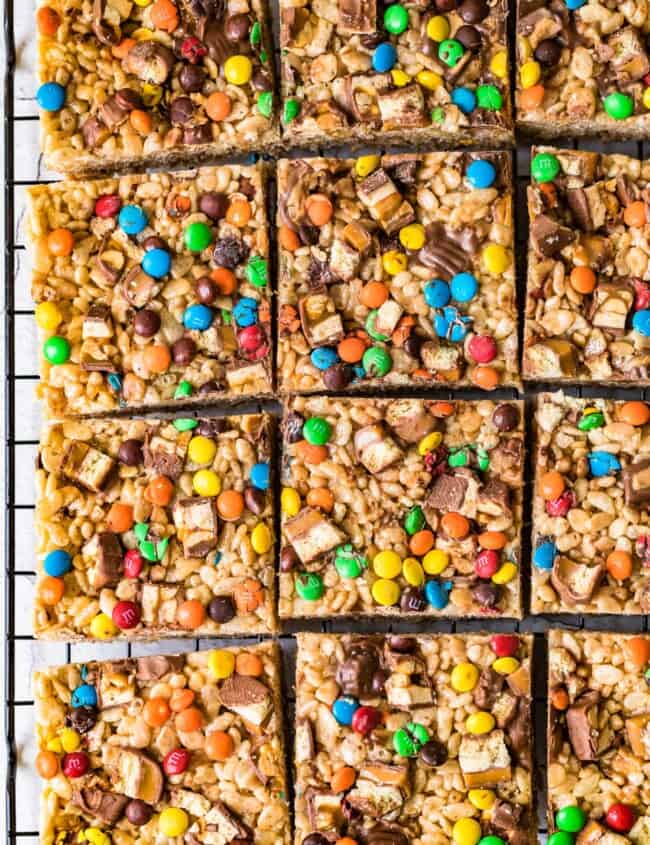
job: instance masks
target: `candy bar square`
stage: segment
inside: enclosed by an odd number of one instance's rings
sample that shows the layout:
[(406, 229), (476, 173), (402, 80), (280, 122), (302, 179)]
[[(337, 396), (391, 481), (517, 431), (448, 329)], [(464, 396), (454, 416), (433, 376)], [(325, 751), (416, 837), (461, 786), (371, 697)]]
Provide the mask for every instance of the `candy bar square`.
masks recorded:
[(607, 140), (647, 138), (650, 125), (650, 100), (647, 93), (650, 68), (647, 37), (650, 26), (650, 15), (644, 3), (633, 3), (629, 6), (596, 0), (558, 0), (548, 3), (531, 0), (517, 0), (517, 72), (515, 98), (517, 127), (524, 132), (539, 138), (594, 136)]
[(268, 643), (175, 655), (154, 655), (51, 667), (35, 673), (37, 771), (43, 779), (40, 840), (45, 845), (73, 845), (77, 843), (145, 845), (152, 842), (223, 843), (249, 843), (253, 845), (289, 845), (291, 839), (287, 800), (280, 679), (280, 655), (276, 644)]
[(533, 571), (532, 610), (536, 613), (650, 614), (650, 409), (645, 402), (573, 398), (560, 393), (539, 395), (535, 416), (535, 489), (533, 501)]
[(181, 0), (84, 0), (49, 0), (37, 10), (37, 42), (38, 88), (36, 95), (41, 121), (41, 147), (49, 168), (73, 175), (149, 167), (169, 167), (184, 161), (196, 162), (224, 155), (267, 148), (278, 140), (277, 111), (274, 105), (271, 35), (266, 0), (228, 0), (222, 3)]
[(270, 393), (272, 384), (265, 170), (260, 167), (220, 166), (182, 172), (132, 175), (96, 181), (56, 183), (29, 188), (28, 232), (32, 250), (32, 291), (42, 342), (40, 396), (50, 417), (104, 413), (126, 408), (189, 405)]
[(547, 810), (550, 843), (571, 839), (578, 845), (643, 845), (650, 836), (650, 803), (647, 795), (645, 774), (650, 756), (650, 695), (648, 686), (650, 651), (650, 636), (603, 632), (552, 630), (548, 634), (549, 662), (548, 689), (548, 735), (547, 739), (548, 771)]
[(467, 401), (444, 402), (418, 399), (332, 399), (324, 397), (301, 397), (289, 401), (283, 420), (282, 507), (282, 536), (279, 613), (284, 618), (353, 616), (478, 617), (521, 617), (520, 538), (522, 516), (523, 408), (521, 402)]
[(650, 163), (626, 156), (542, 147), (532, 148), (532, 180), (527, 192), (530, 229), (528, 252), (528, 279), (523, 368), (524, 378), (549, 382), (593, 382), (608, 385), (634, 385), (650, 383), (648, 366), (650, 343), (650, 243), (647, 235), (645, 194), (650, 183)]
[(295, 805), (296, 845), (336, 840), (344, 836), (373, 845), (405, 845), (426, 840), (444, 845), (498, 837), (501, 843), (529, 845), (537, 841), (532, 776), (531, 662), (533, 641), (531, 635), (424, 635), (412, 636), (347, 634), (342, 636), (299, 633), (296, 678)]
[(280, 0), (281, 85), (283, 102), (282, 121), (285, 138), (300, 145), (342, 143), (382, 143), (505, 146), (513, 143), (513, 125), (510, 98), (508, 46), (506, 28), (508, 5), (507, 0), (468, 0), (432, 3), (422, 0), (382, 5), (373, 0), (337, 0), (329, 4), (315, 1)]
[(512, 207), (512, 167), (509, 153), (454, 153), (367, 155), (357, 159), (280, 160), (278, 167), (279, 312), (278, 367), (280, 390), (287, 392), (305, 392), (457, 385), (489, 388), (519, 385)]
[(67, 640), (127, 638), (137, 640), (174, 636), (207, 636), (264, 633), (276, 630), (272, 498), (268, 491), (273, 440), (272, 420), (267, 414), (233, 417), (154, 420), (71, 420), (48, 426), (41, 437), (36, 474), (36, 528), (38, 563), (34, 623), (37, 638)]

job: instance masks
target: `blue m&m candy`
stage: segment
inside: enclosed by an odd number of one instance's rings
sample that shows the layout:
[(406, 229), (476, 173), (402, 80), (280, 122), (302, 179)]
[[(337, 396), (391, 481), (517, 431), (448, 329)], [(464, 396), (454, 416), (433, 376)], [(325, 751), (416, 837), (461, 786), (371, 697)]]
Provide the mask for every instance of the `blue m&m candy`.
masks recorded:
[(642, 335), (647, 337), (650, 336), (650, 310), (646, 309), (642, 309), (635, 313), (632, 319), (632, 327)]
[(121, 229), (128, 235), (137, 235), (147, 226), (148, 220), (146, 215), (141, 207), (134, 205), (126, 205), (121, 208), (118, 217), (118, 223)]
[(451, 91), (451, 102), (455, 105), (465, 114), (469, 114), (475, 110), (477, 105), (477, 99), (475, 94), (471, 89), (464, 87), (457, 87)]
[(332, 712), (337, 722), (343, 725), (351, 725), (353, 716), (355, 712), (359, 707), (359, 703), (355, 698), (348, 696), (344, 696), (335, 700), (332, 706)]
[(93, 707), (97, 705), (98, 698), (95, 687), (89, 684), (82, 684), (75, 689), (72, 694), (71, 703), (72, 707)]
[(568, 9), (573, 11), (578, 9), (582, 7), (582, 6), (586, 4), (587, 0), (565, 0), (565, 3)]
[(263, 463), (257, 463), (251, 468), (250, 475), (250, 480), (254, 487), (263, 490), (269, 489), (270, 479), (269, 463)]
[(169, 273), (171, 266), (171, 256), (166, 250), (158, 248), (154, 248), (145, 253), (141, 263), (142, 268), (146, 273), (154, 278), (161, 278)]
[(204, 304), (195, 304), (188, 307), (183, 314), (183, 324), (187, 330), (191, 330), (206, 331), (212, 324), (214, 316), (212, 310)]
[(60, 110), (63, 106), (65, 102), (66, 92), (63, 86), (55, 82), (48, 82), (40, 86), (37, 91), (36, 96), (37, 102), (40, 108), (49, 112), (55, 112)]
[(485, 189), (491, 187), (496, 178), (496, 170), (492, 163), (483, 159), (477, 159), (470, 164), (466, 171), (466, 176), (472, 187), (478, 189)]
[(456, 342), (462, 341), (466, 336), (469, 328), (470, 318), (462, 316), (456, 307), (445, 307), (442, 314), (435, 315), (434, 323), (434, 327), (438, 336)]
[(397, 60), (397, 54), (393, 45), (387, 42), (385, 42), (378, 45), (374, 51), (372, 57), (372, 66), (375, 71), (381, 73), (385, 73), (391, 70), (394, 66)]
[(428, 603), (436, 610), (441, 610), (445, 608), (449, 601), (449, 594), (451, 587), (450, 582), (443, 582), (436, 580), (430, 580), (425, 584), (424, 591), (425, 597)]
[(253, 297), (242, 297), (236, 304), (233, 309), (233, 317), (238, 326), (243, 328), (248, 327), (257, 323), (258, 317), (258, 303)]
[(60, 577), (70, 571), (72, 565), (69, 553), (61, 549), (56, 549), (49, 552), (45, 557), (43, 565), (45, 571), (47, 575), (55, 577)]
[(325, 370), (338, 363), (340, 359), (335, 350), (329, 347), (319, 347), (311, 351), (310, 358), (311, 362), (318, 370)]
[(427, 304), (432, 308), (441, 308), (447, 305), (451, 297), (449, 286), (445, 281), (438, 279), (433, 279), (424, 287), (424, 294)]
[(478, 283), (476, 279), (471, 273), (464, 272), (456, 275), (452, 278), (450, 287), (452, 298), (459, 302), (467, 302), (474, 298), (478, 290)]
[(553, 567), (554, 561), (557, 554), (557, 548), (553, 542), (548, 540), (540, 543), (535, 550), (533, 557), (533, 562), (536, 567), (543, 570), (551, 570)]
[(588, 460), (592, 477), (597, 478), (612, 474), (621, 470), (621, 466), (620, 462), (616, 456), (606, 451), (595, 451), (588, 454)]

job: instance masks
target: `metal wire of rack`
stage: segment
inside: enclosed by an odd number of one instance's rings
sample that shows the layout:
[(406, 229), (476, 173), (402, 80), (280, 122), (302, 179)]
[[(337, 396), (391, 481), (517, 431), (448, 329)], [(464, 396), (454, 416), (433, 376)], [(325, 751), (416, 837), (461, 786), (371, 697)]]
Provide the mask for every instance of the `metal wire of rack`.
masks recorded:
[[(32, 523), (34, 504), (31, 464), (38, 442), (38, 411), (34, 408), (33, 391), (37, 376), (33, 313), (29, 299), (29, 281), (21, 232), (23, 187), (50, 180), (41, 168), (36, 139), (38, 118), (33, 98), (16, 88), (16, 0), (6, 0), (4, 24), (5, 59), (4, 182), (5, 241), (4, 356), (5, 497), (4, 542), (4, 649), (3, 708), (6, 750), (5, 806), (6, 842), (10, 845), (36, 845), (38, 838), (39, 783), (32, 771), (35, 752), (33, 745), (34, 703), (30, 688), (31, 669), (37, 665), (119, 657), (151, 653), (188, 651), (208, 647), (208, 641), (196, 639), (175, 639), (143, 644), (47, 644), (34, 640), (31, 630), (31, 594), (35, 578)], [(284, 658), (283, 685), (289, 712), (289, 734), (293, 699), (293, 670), (295, 642), (291, 634), (297, 630), (377, 632), (424, 632), (515, 631), (534, 633), (536, 666), (533, 689), (536, 748), (534, 782), (536, 791), (540, 842), (546, 839), (544, 792), (546, 703), (544, 633), (554, 626), (633, 632), (650, 630), (648, 617), (527, 616), (523, 621), (499, 620), (487, 624), (479, 620), (431, 621), (426, 623), (337, 621), (286, 624), (279, 638)], [(522, 314), (525, 285), (525, 249), (526, 237), (525, 190), (528, 177), (529, 151), (525, 145), (518, 148), (515, 160), (517, 225), (518, 297)], [(523, 545), (524, 581), (530, 549), (530, 484), (532, 465), (528, 431)], [(565, 142), (564, 146), (621, 152), (643, 158), (650, 156), (648, 145), (634, 143), (603, 146), (596, 142)], [(606, 391), (613, 399), (622, 396), (648, 399), (648, 390)], [(574, 395), (603, 395), (602, 389), (569, 389)], [(531, 400), (545, 385), (525, 389), (525, 400)], [(280, 405), (270, 402), (261, 408), (277, 413)], [(513, 399), (512, 391), (499, 391), (496, 396)], [(477, 392), (462, 391), (463, 397), (479, 397)], [(26, 84), (22, 67), (20, 84)]]

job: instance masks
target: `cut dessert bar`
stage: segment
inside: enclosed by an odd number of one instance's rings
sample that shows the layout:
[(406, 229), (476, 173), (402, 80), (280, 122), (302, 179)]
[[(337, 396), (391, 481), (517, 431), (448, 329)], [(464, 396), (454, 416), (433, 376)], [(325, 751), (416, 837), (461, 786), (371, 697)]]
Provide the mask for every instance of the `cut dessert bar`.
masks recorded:
[(283, 419), (282, 514), (282, 539), (279, 610), (282, 617), (380, 616), (384, 615), (520, 617), (520, 533), (522, 516), (523, 434), (523, 405), (519, 402), (467, 401), (445, 402), (415, 399), (334, 399), (310, 397), (292, 399)]
[(295, 813), (295, 845), (324, 845), (344, 837), (372, 845), (407, 845), (420, 842), (442, 845), (483, 841), (488, 845), (532, 845), (537, 841), (532, 782), (531, 682), (532, 639), (531, 635), (487, 634), (412, 636), (299, 634), (296, 672)]
[(125, 407), (150, 407), (271, 393), (268, 240), (263, 167), (226, 166), (173, 173), (151, 173), (97, 181), (56, 183), (29, 188), (28, 228), (33, 250), (32, 292), (43, 340), (40, 393), (50, 417), (108, 412)]
[(38, 39), (37, 54), (39, 88), (36, 96), (41, 118), (41, 145), (48, 167), (71, 175), (153, 165), (166, 166), (185, 160), (196, 162), (214, 156), (264, 149), (277, 140), (278, 132), (274, 106), (271, 37), (265, 0), (225, 0), (221, 3), (184, 0), (93, 0), (48, 0), (37, 12)]
[(279, 651), (276, 645), (269, 643), (178, 655), (152, 656), (51, 667), (35, 673), (36, 725), (39, 753), (36, 760), (37, 771), (45, 781), (41, 796), (41, 845), (145, 845), (168, 842), (202, 845), (289, 845), (291, 839), (286, 789)]
[(272, 506), (269, 484), (272, 431), (269, 415), (249, 415), (240, 417), (164, 420), (98, 420), (68, 421), (47, 427), (41, 440), (36, 473), (37, 497), (35, 518), (39, 560), (34, 629), (37, 636), (48, 639), (114, 638), (153, 639), (160, 636), (250, 634), (275, 630)]
[(620, 3), (615, 0), (552, 0), (546, 3), (535, 0), (518, 0), (517, 33), (517, 82), (516, 89), (517, 125), (519, 129), (543, 138), (593, 135), (605, 139), (635, 138), (644, 141), (650, 130), (650, 100), (647, 93), (650, 68), (648, 37), (650, 30), (650, 14), (645, 0)]
[(650, 614), (650, 408), (645, 402), (571, 398), (560, 393), (539, 395), (535, 418), (536, 447), (533, 461), (536, 473), (533, 507), (533, 569), (532, 610), (538, 613), (560, 612)]
[(548, 843), (573, 842), (577, 845), (646, 845), (650, 840), (650, 796), (648, 790), (648, 771), (650, 762), (650, 635), (553, 630), (548, 633), (549, 656), (548, 769), (548, 818), (550, 835)]
[(279, 286), (279, 388), (288, 392), (396, 387), (415, 384), (472, 385), (486, 389), (519, 383), (513, 242), (511, 154), (455, 152), (280, 161), (278, 168)]
[(650, 163), (624, 156), (540, 147), (532, 149), (532, 182), (528, 190), (530, 229), (523, 377), (547, 381), (633, 384), (650, 383), (650, 241), (648, 237), (646, 196), (650, 185)]
[(513, 143), (506, 27), (508, 0), (437, 0), (436, 4), (421, 0), (383, 5), (373, 0), (337, 0), (328, 4), (314, 0), (280, 0), (280, 32), (283, 106), (282, 121), (286, 138), (301, 144), (375, 142), (379, 136), (382, 142), (500, 145)]

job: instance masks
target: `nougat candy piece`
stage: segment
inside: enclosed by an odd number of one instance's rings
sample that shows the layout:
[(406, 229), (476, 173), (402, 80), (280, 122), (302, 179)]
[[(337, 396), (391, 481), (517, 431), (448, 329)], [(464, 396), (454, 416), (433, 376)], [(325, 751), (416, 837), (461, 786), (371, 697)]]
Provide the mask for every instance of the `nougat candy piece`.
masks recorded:
[(102, 491), (116, 465), (115, 459), (84, 442), (77, 441), (70, 444), (61, 461), (60, 472), (72, 481), (93, 492), (98, 493)]
[(494, 787), (503, 782), (511, 779), (512, 774), (511, 759), (505, 740), (505, 733), (501, 730), (494, 730), (486, 735), (464, 735), (461, 740), (458, 756), (460, 768), (467, 788), (484, 787)]
[(386, 432), (384, 427), (380, 422), (360, 428), (354, 435), (354, 446), (359, 459), (369, 472), (377, 474), (389, 468), (403, 458), (403, 452), (395, 442)]
[(341, 316), (337, 310), (333, 298), (325, 293), (319, 292), (302, 297), (298, 302), (299, 313), (304, 334), (307, 341), (312, 347), (317, 347), (337, 344), (344, 337), (344, 328)]
[(383, 168), (379, 168), (357, 185), (357, 195), (368, 209), (371, 215), (383, 228), (388, 234), (392, 234), (415, 220), (415, 212), (409, 202), (403, 199), (395, 184)]
[(314, 508), (306, 508), (285, 523), (286, 534), (296, 553), (303, 564), (311, 563), (345, 542), (346, 536), (336, 525)]

